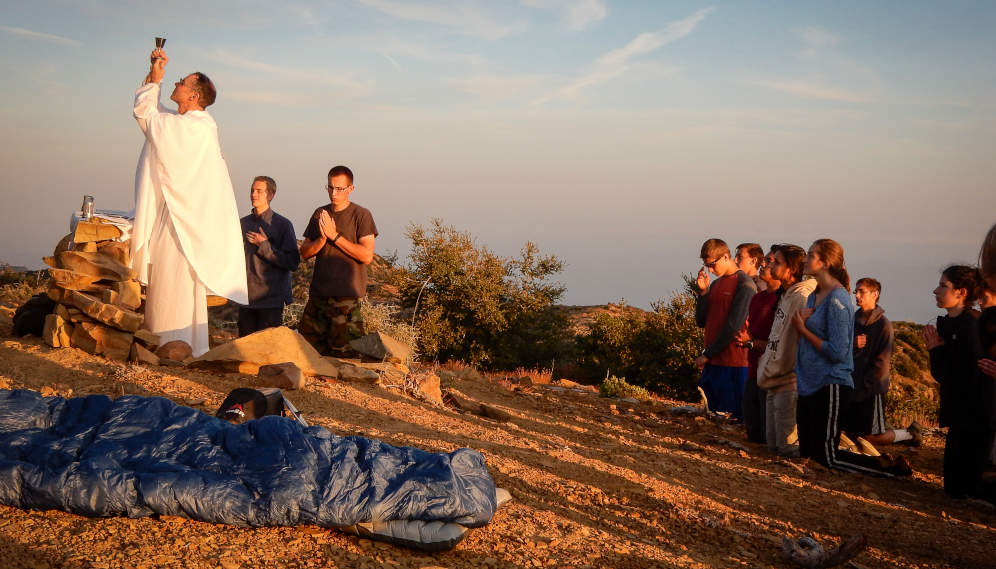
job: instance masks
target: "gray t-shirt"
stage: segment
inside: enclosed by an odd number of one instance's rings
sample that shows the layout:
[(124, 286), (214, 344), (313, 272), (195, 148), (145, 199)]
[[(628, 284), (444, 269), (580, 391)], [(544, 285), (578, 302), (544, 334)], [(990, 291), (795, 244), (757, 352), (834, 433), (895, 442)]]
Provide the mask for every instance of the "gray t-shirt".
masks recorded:
[[(346, 254), (328, 239), (316, 257), (316, 263), (309, 292), (310, 296), (344, 296), (361, 297), (365, 296), (367, 277), (366, 266)], [(351, 203), (343, 211), (335, 212), (331, 204), (316, 209), (304, 233), (304, 237), (315, 242), (322, 236), (318, 221), (321, 211), (326, 211), (335, 222), (338, 233), (342, 236), (339, 241), (346, 240), (358, 244), (359, 238), (371, 235), (376, 237), (378, 233), (371, 212), (355, 203)]]

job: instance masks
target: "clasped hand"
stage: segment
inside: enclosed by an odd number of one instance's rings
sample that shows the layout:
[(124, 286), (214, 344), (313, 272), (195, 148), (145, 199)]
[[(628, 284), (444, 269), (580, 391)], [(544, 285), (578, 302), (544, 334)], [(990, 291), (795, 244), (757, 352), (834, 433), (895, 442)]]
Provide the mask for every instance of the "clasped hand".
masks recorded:
[(928, 350), (930, 350), (936, 347), (944, 345), (943, 339), (939, 337), (936, 327), (932, 325), (926, 325), (921, 332), (922, 337)]
[(323, 210), (319, 216), (319, 228), (323, 235), (329, 240), (333, 240), (338, 234), (335, 222), (328, 213), (327, 211)]
[(792, 324), (801, 334), (806, 328), (806, 323), (815, 311), (813, 308), (803, 308), (805, 309), (800, 309), (795, 312), (792, 317)]

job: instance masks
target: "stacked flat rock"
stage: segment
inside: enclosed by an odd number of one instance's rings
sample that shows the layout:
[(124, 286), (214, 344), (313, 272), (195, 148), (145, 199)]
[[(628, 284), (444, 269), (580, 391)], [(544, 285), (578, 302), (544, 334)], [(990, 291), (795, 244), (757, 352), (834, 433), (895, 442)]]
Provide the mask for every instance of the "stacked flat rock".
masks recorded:
[[(158, 344), (158, 339), (148, 338), (139, 342), (143, 350), (133, 350), (135, 336), (143, 322), (141, 285), (136, 279), (137, 273), (129, 268), (130, 243), (117, 241), (123, 234), (118, 227), (95, 218), (89, 221), (80, 221), (70, 239), (62, 239), (53, 256), (44, 258), (52, 277), (47, 295), (59, 304), (55, 312), (47, 317), (43, 339), (52, 347), (73, 347), (114, 360), (143, 359), (148, 344)], [(75, 243), (74, 250), (66, 250), (66, 243), (70, 240)]]

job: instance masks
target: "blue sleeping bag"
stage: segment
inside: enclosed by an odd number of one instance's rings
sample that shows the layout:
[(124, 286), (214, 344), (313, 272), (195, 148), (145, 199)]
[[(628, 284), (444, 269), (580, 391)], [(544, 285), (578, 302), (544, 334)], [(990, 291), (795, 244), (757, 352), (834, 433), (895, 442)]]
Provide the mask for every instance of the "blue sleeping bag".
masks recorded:
[(336, 528), (396, 520), (453, 522), (470, 528), (488, 524), (497, 509), (496, 489), (482, 455), (466, 447), (450, 453), (431, 453), (409, 447), (396, 447), (361, 437), (339, 437), (322, 427), (301, 427), (297, 422), (279, 417), (266, 417), (237, 426), (161, 397), (124, 396), (114, 400), (102, 395), (66, 399), (59, 397), (45, 398), (30, 390), (0, 390), (0, 504), (27, 509), (60, 510), (91, 517), (124, 515), (134, 518), (158, 514), (245, 527), (313, 525)]

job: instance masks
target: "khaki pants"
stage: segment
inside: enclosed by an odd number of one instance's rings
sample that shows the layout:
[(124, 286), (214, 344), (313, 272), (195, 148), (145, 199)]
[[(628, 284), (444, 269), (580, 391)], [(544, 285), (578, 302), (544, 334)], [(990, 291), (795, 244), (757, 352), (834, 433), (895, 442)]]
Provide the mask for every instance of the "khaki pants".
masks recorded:
[(768, 391), (766, 401), (766, 439), (768, 450), (781, 456), (792, 457), (799, 457), (798, 436), (796, 418), (798, 393), (794, 390), (781, 392)]

